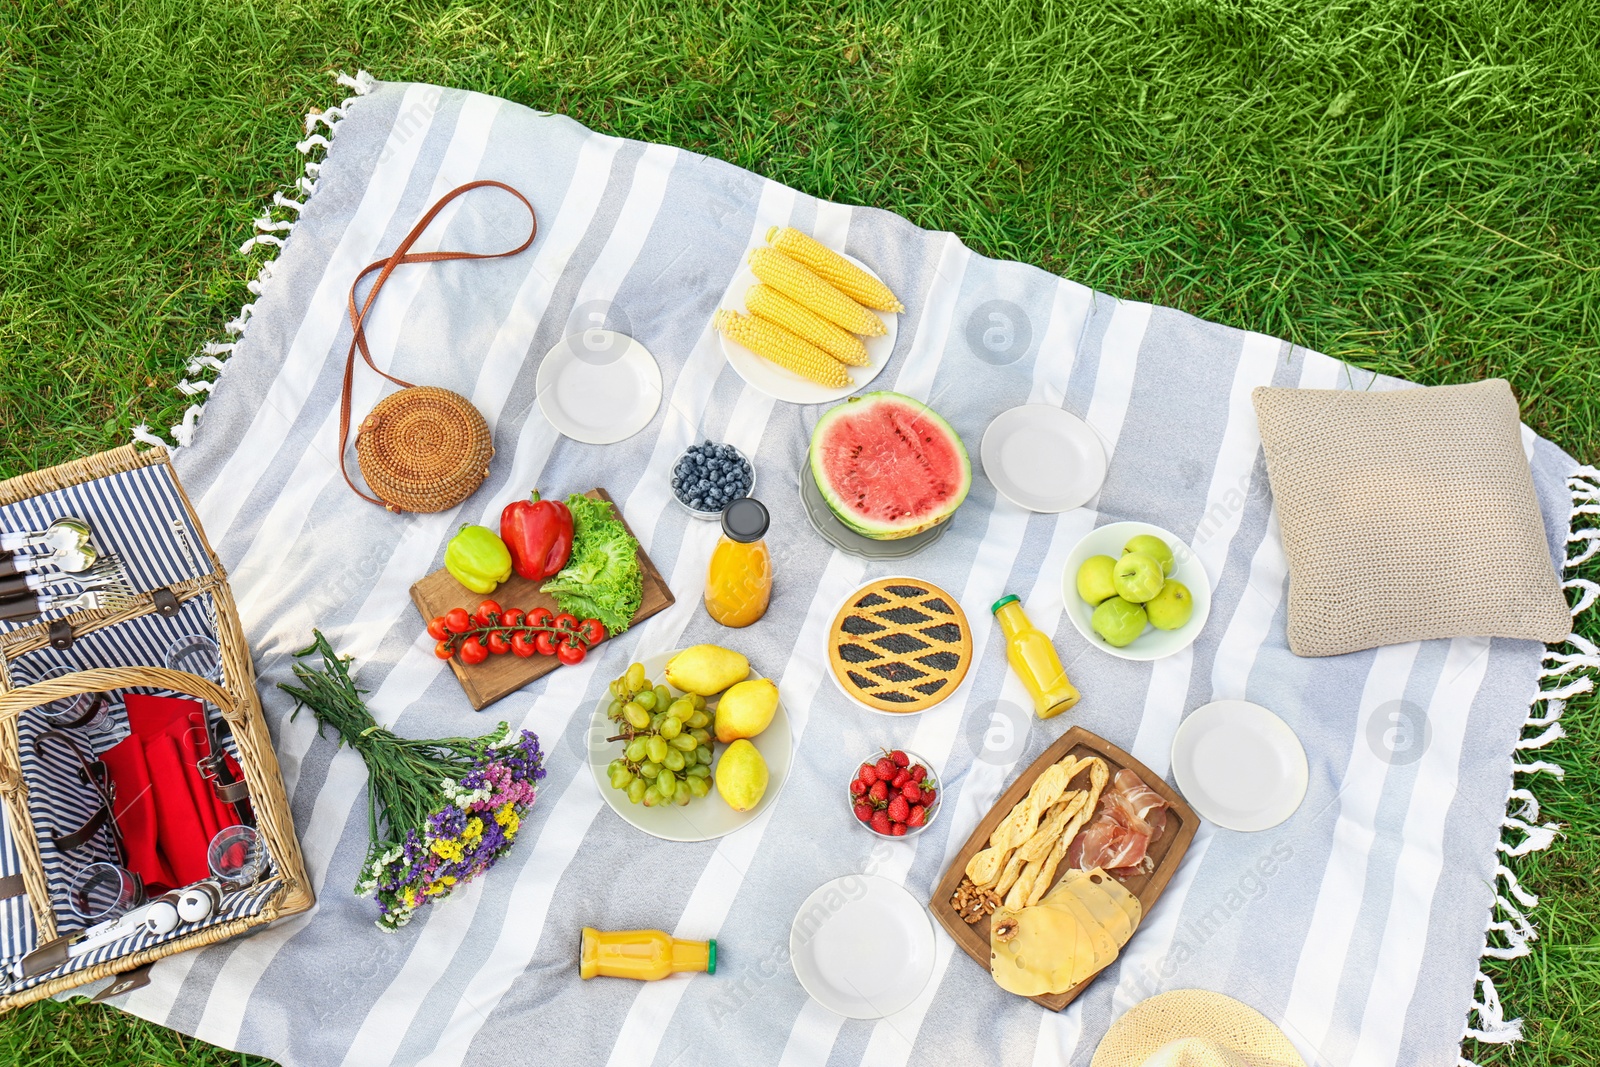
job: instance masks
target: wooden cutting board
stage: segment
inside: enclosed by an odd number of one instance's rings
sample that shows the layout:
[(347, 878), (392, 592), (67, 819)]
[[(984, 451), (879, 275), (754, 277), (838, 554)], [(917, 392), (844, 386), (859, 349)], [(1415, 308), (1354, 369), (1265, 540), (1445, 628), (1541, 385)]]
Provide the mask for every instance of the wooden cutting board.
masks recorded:
[[(484, 599), (493, 599), (505, 609), (518, 608), (528, 612), (542, 606), (554, 612), (559, 611), (554, 598), (539, 591), (538, 584), (514, 574), (491, 594), (476, 594), (465, 588), (442, 568), (414, 583), (409, 592), (425, 623), (459, 606), (473, 612)], [(454, 656), (448, 663), (476, 711), (480, 710), (561, 666), (556, 656), (535, 655), (524, 659), (509, 653), (490, 657), (481, 664), (467, 666)], [(631, 625), (635, 625), (673, 604), (675, 599), (662, 575), (641, 548), (637, 553), (643, 576), (643, 599)], [(602, 489), (593, 489), (584, 495), (609, 502), (612, 498)], [(627, 525), (618, 508), (616, 514)]]
[[(990, 919), (987, 915), (975, 924), (967, 925), (950, 902), (973, 855), (988, 845), (988, 840), (997, 825), (1026, 794), (1037, 778), (1047, 769), (1070, 753), (1077, 757), (1098, 756), (1105, 761), (1112, 776), (1123, 767), (1134, 773), (1169, 804), (1166, 830), (1148, 847), (1155, 864), (1152, 872), (1118, 880), (1140, 900), (1145, 918), (1175, 873), (1199, 826), (1199, 816), (1164, 780), (1120, 748), (1080, 727), (1072, 727), (1017, 778), (975, 829), (935, 889), (929, 908), (959, 946), (987, 972), (990, 968)], [(1079, 996), (1097, 976), (1097, 972), (1065, 992), (1029, 998), (1057, 1012)], [(1140, 936), (1136, 928), (1129, 943)]]

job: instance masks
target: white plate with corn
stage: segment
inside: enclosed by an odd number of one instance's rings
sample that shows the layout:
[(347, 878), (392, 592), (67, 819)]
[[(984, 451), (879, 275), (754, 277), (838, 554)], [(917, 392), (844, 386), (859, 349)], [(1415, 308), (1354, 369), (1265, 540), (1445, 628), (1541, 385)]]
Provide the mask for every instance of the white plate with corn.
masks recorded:
[(880, 373), (894, 351), (901, 302), (879, 277), (854, 257), (832, 250), (792, 227), (772, 227), (766, 244), (751, 250), (734, 277), (714, 319), (726, 358), (746, 383), (776, 399), (800, 405), (835, 402), (866, 386)]

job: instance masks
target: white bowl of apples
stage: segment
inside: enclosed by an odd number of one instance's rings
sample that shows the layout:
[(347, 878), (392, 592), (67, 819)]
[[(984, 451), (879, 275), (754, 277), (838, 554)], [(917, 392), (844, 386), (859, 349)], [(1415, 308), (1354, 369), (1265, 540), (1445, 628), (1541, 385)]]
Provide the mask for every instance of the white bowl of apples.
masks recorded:
[(1141, 661), (1161, 659), (1191, 645), (1207, 621), (1210, 605), (1210, 584), (1203, 565), (1189, 546), (1170, 532), (1146, 522), (1126, 521), (1102, 525), (1080, 540), (1067, 557), (1063, 575), (1063, 599), (1066, 612), (1076, 629), (1094, 646), (1120, 658)]

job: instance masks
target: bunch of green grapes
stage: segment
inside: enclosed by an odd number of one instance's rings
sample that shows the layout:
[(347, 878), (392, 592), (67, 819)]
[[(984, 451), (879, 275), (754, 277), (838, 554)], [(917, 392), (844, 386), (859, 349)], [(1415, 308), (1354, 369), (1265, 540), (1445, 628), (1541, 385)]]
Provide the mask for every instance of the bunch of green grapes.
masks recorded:
[(620, 725), (621, 733), (613, 740), (621, 740), (625, 746), (622, 757), (612, 760), (607, 769), (611, 787), (626, 792), (631, 803), (649, 806), (666, 804), (687, 805), (692, 799), (705, 797), (711, 790), (712, 734), (705, 699), (697, 695), (676, 695), (664, 684), (652, 685), (641, 663), (631, 663), (624, 675), (610, 682), (609, 718)]

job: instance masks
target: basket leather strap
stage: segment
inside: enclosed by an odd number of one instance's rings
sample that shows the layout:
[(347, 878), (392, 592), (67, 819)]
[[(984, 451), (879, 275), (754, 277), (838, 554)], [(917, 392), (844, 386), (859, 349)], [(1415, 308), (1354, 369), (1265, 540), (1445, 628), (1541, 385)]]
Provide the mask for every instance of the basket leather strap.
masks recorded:
[[(346, 465), (345, 454), (351, 418), (353, 375), (357, 352), (376, 373), (402, 387), (409, 388), (413, 385), (380, 369), (373, 360), (364, 329), (364, 321), (384, 285), (397, 266), (405, 264), (469, 259), (474, 260), (502, 258), (515, 255), (527, 249), (533, 242), (537, 233), (537, 218), (531, 202), (519, 191), (502, 182), (484, 179), (458, 186), (446, 194), (423, 215), (390, 256), (370, 263), (359, 272), (352, 284), (348, 299), (348, 310), (353, 332), (344, 374), (340, 407), (339, 440), (339, 457), (341, 472), (348, 486), (361, 498), (388, 508), (385, 502), (362, 491), (351, 478)], [(448, 251), (409, 253), (410, 249), (446, 205), (461, 195), (479, 187), (494, 187), (510, 193), (526, 207), (530, 216), (530, 231), (522, 243), (506, 251), (487, 253)], [(357, 293), (362, 280), (376, 270), (380, 273), (358, 308)]]
[(26, 895), (27, 891), (25, 881), (22, 875), (16, 874), (0, 877), (0, 901)]
[(113, 816), (113, 798), (108, 784), (93, 768), (101, 762), (86, 757), (74, 738), (60, 729), (43, 730), (33, 738), (36, 753), (48, 741), (60, 743), (70, 752), (78, 764), (80, 779), (92, 787), (100, 800), (100, 807), (80, 828), (65, 834), (54, 834), (53, 841), (55, 847), (62, 852), (71, 852), (85, 844), (102, 828), (108, 828), (119, 864), (127, 864), (127, 854), (120, 830)]

